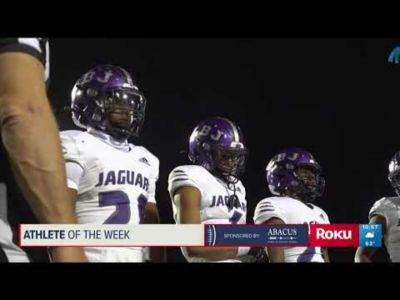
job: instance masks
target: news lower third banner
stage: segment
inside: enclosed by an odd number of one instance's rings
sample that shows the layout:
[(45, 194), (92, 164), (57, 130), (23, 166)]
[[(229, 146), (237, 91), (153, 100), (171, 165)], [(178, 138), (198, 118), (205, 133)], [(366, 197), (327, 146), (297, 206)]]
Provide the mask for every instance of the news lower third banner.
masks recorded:
[(309, 241), (308, 230), (308, 225), (281, 225), (277, 226), (267, 225), (247, 225), (245, 226), (241, 225), (233, 227), (230, 225), (206, 225), (206, 237), (205, 246), (251, 246), (256, 247), (269, 245), (280, 246), (307, 246)]
[(381, 225), (357, 224), (337, 224), (271, 225), (243, 225), (209, 224), (179, 225), (170, 224), (116, 225), (99, 225), (81, 224), (67, 225), (21, 224), (19, 230), (19, 246), (24, 247), (85, 246), (90, 247), (169, 247), (192, 246), (221, 247), (236, 247), (240, 246), (261, 247), (299, 247), (304, 246), (327, 247), (381, 247), (382, 241), (382, 230)]

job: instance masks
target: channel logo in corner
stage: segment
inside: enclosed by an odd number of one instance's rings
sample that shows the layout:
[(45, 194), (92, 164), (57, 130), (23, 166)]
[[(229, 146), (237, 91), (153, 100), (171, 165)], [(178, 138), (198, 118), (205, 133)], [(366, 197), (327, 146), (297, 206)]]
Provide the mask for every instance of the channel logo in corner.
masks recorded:
[(382, 245), (382, 225), (380, 224), (361, 224), (360, 227), (359, 234), (360, 246), (363, 247), (381, 247)]
[(311, 246), (322, 247), (358, 247), (360, 237), (359, 232), (360, 226), (357, 224), (310, 224), (310, 237), (309, 241)]

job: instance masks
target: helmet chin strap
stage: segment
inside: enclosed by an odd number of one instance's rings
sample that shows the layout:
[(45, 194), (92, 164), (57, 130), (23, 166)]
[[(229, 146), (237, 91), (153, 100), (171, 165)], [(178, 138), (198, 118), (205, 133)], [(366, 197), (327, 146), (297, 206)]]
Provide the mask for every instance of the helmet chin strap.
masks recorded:
[[(214, 171), (213, 172), (216, 176), (220, 178), (229, 185), (235, 185), (239, 180), (239, 178), (231, 173), (225, 172), (219, 169), (214, 167)], [(234, 180), (231, 180), (232, 179)]]
[(241, 206), (239, 198), (236, 193), (236, 185), (238, 181), (238, 180), (236, 177), (235, 181), (227, 183), (228, 188), (226, 188), (233, 191), (233, 195), (230, 196), (227, 205), (229, 211), (230, 211), (234, 208), (238, 208)]
[[(215, 176), (217, 177), (227, 185), (226, 189), (228, 194), (229, 194), (228, 190), (229, 190), (233, 191), (233, 195), (230, 195), (229, 198), (227, 205), (229, 211), (230, 211), (234, 208), (237, 208), (241, 206), (239, 198), (236, 193), (236, 185), (240, 179), (230, 174), (225, 173), (225, 174), (214, 166), (213, 170), (211, 173)], [(229, 180), (226, 179), (228, 178), (234, 178), (234, 180), (233, 181)]]
[[(239, 178), (231, 174), (227, 173), (224, 174), (223, 172), (217, 169), (213, 172), (217, 174), (214, 174), (222, 180), (227, 184), (227, 191), (228, 193), (228, 189), (232, 191), (233, 191), (233, 195), (230, 196), (228, 202), (227, 206), (229, 211), (230, 211), (234, 208), (238, 208), (241, 206), (239, 198), (236, 193), (236, 185), (239, 181)], [(233, 178), (233, 180), (229, 179)]]

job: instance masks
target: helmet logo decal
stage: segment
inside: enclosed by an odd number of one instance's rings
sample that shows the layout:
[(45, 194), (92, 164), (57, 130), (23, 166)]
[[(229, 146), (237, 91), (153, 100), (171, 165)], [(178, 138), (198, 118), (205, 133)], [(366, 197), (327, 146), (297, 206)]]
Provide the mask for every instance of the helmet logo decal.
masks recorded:
[(198, 134), (202, 136), (206, 136), (210, 133), (211, 129), (211, 126), (205, 125), (199, 130)]
[[(206, 136), (209, 135), (212, 128), (212, 127), (208, 125), (205, 125), (199, 130), (198, 134), (202, 136)], [(223, 136), (224, 132), (219, 130), (215, 133), (210, 135), (211, 138), (216, 141), (219, 141), (222, 136)]]
[(219, 130), (214, 134), (211, 134), (210, 136), (213, 140), (218, 141), (219, 141), (222, 136), (223, 136), (224, 132), (223, 132)]
[(292, 156), (288, 156), (287, 159), (294, 161), (299, 157), (299, 154), (297, 153), (292, 153)]
[(83, 85), (91, 81), (93, 78), (95, 74), (95, 72), (93, 71), (91, 71), (87, 73), (83, 75), (83, 76), (80, 82), (78, 83), (82, 85)]
[(286, 154), (285, 153), (281, 153), (277, 155), (276, 162), (279, 162), (284, 160), (286, 156)]
[(292, 153), (292, 155), (288, 155), (285, 153), (281, 153), (277, 155), (276, 161), (278, 162), (282, 161), (286, 159), (293, 161), (295, 161), (299, 156), (299, 154), (297, 153)]
[(96, 77), (96, 80), (101, 83), (107, 83), (110, 79), (112, 77), (113, 73), (112, 71), (106, 71), (104, 75), (104, 78), (98, 77)]

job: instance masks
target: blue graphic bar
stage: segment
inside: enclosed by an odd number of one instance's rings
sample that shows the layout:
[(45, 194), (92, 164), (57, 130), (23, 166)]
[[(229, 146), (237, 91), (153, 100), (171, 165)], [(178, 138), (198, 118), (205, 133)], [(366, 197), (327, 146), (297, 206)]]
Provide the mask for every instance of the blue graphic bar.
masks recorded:
[(308, 225), (245, 225), (205, 224), (205, 245), (210, 247), (217, 246), (249, 246), (253, 247), (280, 246), (307, 246), (309, 241), (308, 230)]

